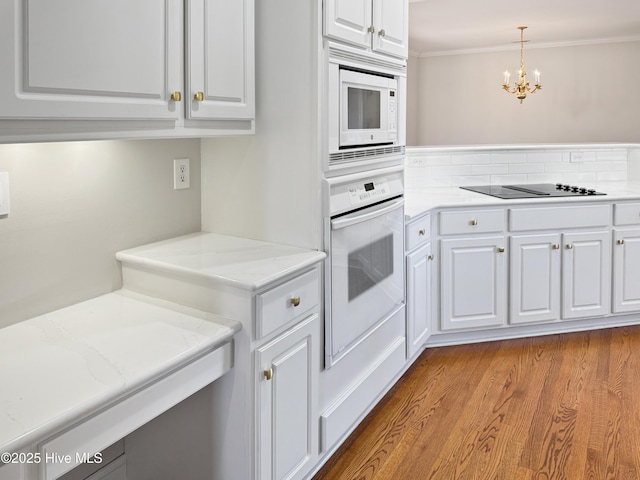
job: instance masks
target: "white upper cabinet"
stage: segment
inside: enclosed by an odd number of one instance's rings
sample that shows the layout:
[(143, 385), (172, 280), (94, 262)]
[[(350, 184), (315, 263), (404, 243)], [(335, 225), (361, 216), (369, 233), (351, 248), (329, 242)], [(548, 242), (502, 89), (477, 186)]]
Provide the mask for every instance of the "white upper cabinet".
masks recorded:
[(170, 100), (171, 91), (182, 91), (182, 2), (178, 0), (116, 0), (88, 2), (84, 0), (12, 0), (1, 3), (2, 47), (0, 51), (1, 105), (0, 118), (44, 119), (179, 119), (179, 108)]
[(187, 119), (253, 119), (255, 110), (254, 101), (254, 30), (253, 26), (254, 12), (253, 0), (192, 0), (188, 1), (187, 64), (186, 72), (187, 80)]
[(329, 37), (370, 50), (403, 58), (408, 58), (408, 0), (326, 0), (324, 4), (324, 34)]
[(4, 87), (0, 92), (0, 141), (97, 139), (104, 138), (198, 136), (254, 132), (254, 0), (96, 0), (89, 2), (85, 0), (8, 0), (0, 4), (0, 83)]

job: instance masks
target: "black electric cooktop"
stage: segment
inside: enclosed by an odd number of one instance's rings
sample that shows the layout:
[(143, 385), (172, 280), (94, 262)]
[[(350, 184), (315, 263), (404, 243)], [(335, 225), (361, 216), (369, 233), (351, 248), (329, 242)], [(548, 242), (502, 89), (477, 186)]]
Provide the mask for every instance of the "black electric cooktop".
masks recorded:
[(601, 195), (607, 195), (604, 193), (598, 192), (593, 189), (567, 184), (532, 184), (510, 185), (492, 185), (464, 186), (459, 188), (503, 199), (541, 198), (560, 197), (575, 197)]

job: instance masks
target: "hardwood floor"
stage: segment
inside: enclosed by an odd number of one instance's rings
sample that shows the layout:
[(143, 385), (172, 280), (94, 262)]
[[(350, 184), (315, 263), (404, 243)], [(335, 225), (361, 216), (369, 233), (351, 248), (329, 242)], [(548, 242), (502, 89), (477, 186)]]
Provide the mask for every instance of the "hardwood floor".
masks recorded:
[(427, 349), (323, 468), (313, 479), (438, 480), (636, 480), (640, 479), (640, 326), (635, 326), (576, 333), (460, 346)]

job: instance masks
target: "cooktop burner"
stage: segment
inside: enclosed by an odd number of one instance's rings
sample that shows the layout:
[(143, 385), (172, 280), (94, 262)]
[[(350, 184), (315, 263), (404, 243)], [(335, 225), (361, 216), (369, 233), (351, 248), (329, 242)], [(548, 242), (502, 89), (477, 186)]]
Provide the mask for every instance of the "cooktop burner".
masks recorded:
[(510, 185), (494, 185), (464, 186), (459, 188), (504, 199), (538, 198), (561, 197), (573, 197), (601, 195), (607, 195), (604, 193), (598, 192), (593, 189), (566, 184), (556, 183), (558, 184), (532, 184)]

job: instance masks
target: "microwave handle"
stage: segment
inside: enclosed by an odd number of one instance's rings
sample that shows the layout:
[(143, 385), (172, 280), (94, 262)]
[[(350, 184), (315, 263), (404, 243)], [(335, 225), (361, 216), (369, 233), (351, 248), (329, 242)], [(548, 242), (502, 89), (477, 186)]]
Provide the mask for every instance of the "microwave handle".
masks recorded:
[(404, 199), (400, 198), (390, 202), (386, 202), (383, 204), (350, 214), (344, 216), (330, 221), (332, 230), (336, 230), (350, 226), (382, 216), (399, 207), (404, 204)]

